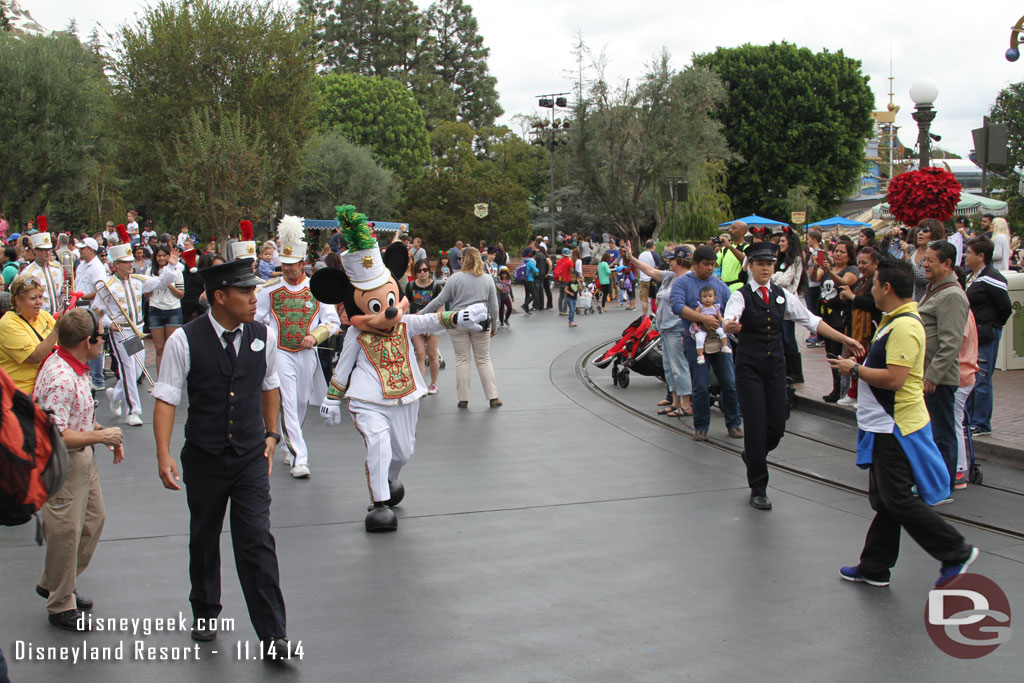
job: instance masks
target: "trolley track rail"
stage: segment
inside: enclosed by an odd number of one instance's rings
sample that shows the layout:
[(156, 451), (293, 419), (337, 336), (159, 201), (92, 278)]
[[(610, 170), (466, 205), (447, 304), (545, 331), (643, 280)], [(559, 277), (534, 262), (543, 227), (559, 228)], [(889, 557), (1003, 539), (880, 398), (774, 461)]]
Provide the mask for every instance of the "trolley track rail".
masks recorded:
[[(594, 394), (645, 421), (691, 439), (694, 430), (667, 422), (645, 412), (614, 396), (603, 388), (590, 376), (591, 362), (596, 353), (608, 346), (609, 342), (605, 341), (586, 350), (576, 364), (575, 372), (579, 380)], [(866, 497), (868, 492), (862, 488), (836, 481), (827, 477), (794, 467), (783, 462), (768, 460), (768, 467), (834, 488)], [(1024, 540), (1024, 532), (961, 516), (952, 511), (938, 509), (939, 514), (948, 520), (976, 528), (996, 533), (1019, 540)], [(853, 454), (857, 452), (849, 445), (787, 427), (785, 435)], [(704, 444), (738, 457), (743, 449), (722, 441), (710, 439)], [(983, 483), (978, 486), (1017, 496), (1024, 496), (1024, 492), (996, 485)]]

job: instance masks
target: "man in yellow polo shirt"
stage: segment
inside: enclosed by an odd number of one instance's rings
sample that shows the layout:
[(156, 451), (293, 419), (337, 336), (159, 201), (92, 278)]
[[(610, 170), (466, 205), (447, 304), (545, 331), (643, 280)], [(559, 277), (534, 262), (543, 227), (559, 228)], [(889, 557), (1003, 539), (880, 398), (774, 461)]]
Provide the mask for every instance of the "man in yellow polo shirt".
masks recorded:
[(857, 465), (869, 470), (869, 502), (876, 514), (867, 533), (859, 564), (840, 568), (841, 579), (877, 586), (889, 586), (890, 570), (897, 562), (902, 527), (925, 550), (942, 564), (936, 586), (945, 585), (967, 570), (979, 555), (978, 548), (968, 545), (958, 531), (932, 509), (932, 505), (951, 502), (949, 472), (933, 439), (923, 391), (925, 332), (913, 298), (914, 276), (910, 263), (886, 256), (877, 268), (871, 292), (878, 308), (885, 312), (862, 366), (851, 359), (830, 359), (830, 364), (842, 374), (860, 378), (864, 385), (858, 395), (858, 434)]

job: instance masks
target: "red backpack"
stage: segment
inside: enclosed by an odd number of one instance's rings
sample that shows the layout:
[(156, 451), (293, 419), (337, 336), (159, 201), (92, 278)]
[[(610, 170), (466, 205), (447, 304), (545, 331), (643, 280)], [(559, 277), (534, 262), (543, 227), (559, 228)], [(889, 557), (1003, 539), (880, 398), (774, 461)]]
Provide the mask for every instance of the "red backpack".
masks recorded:
[(557, 282), (563, 282), (568, 283), (571, 279), (571, 274), (573, 266), (572, 259), (569, 257), (563, 256), (558, 261), (555, 266), (553, 273), (553, 279)]
[(0, 369), (0, 525), (13, 526), (27, 523), (50, 497), (61, 489), (69, 468), (69, 454), (50, 413), (37, 406), (28, 395), (18, 389), (7, 373)]

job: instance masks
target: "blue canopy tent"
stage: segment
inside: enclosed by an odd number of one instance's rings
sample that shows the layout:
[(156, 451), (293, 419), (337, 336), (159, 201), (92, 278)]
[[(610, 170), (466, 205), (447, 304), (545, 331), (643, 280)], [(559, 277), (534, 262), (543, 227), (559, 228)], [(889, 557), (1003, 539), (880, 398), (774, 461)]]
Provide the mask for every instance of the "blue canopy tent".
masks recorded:
[(789, 224), (760, 216), (755, 214), (746, 217), (735, 219), (719, 224), (719, 228), (726, 231), (735, 221), (742, 221), (749, 226), (762, 226), (781, 227)]
[(807, 225), (806, 229), (816, 228), (825, 230), (839, 228), (870, 227), (870, 224), (852, 220), (838, 216)]
[[(380, 222), (371, 220), (374, 232), (394, 232), (399, 231), (407, 233), (409, 228), (408, 224), (393, 222)], [(339, 226), (339, 222), (335, 220), (303, 219), (303, 224), (306, 229), (322, 230), (332, 230)]]

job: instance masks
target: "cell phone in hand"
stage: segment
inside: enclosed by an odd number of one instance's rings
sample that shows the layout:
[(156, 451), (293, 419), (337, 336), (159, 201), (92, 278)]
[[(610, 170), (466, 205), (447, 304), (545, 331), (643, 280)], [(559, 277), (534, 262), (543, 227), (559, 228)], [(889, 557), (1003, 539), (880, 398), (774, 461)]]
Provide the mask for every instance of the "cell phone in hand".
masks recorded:
[(816, 254), (815, 259), (816, 257), (816, 262), (819, 266), (824, 264), (825, 254), (824, 250), (819, 250)]
[(826, 352), (826, 358), (834, 360), (838, 360), (839, 358), (840, 357), (835, 354), (830, 352)]

